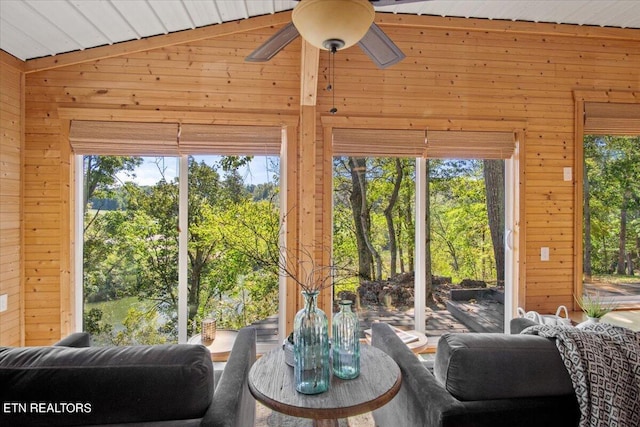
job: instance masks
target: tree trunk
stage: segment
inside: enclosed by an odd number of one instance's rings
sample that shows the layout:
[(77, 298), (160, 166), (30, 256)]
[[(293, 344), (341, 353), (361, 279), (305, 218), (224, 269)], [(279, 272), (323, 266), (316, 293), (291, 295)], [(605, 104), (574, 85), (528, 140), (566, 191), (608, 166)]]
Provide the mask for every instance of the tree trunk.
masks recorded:
[(427, 303), (432, 299), (433, 291), (433, 284), (432, 263), (430, 241), (431, 243), (431, 227), (430, 204), (430, 162), (427, 158), (425, 165), (426, 180), (425, 189), (425, 210), (426, 214), (425, 223), (425, 272), (426, 276), (425, 281), (425, 302)]
[(390, 262), (390, 277), (396, 276), (397, 272), (397, 248), (396, 233), (393, 218), (393, 211), (397, 201), (403, 176), (403, 170), (400, 158), (395, 158), (396, 178), (394, 187), (387, 206), (384, 210), (384, 215), (386, 220), (389, 238)]
[(504, 185), (504, 160), (483, 160), (486, 197), (488, 219), (491, 235), (496, 268), (496, 277), (498, 286), (504, 285), (505, 256), (504, 253), (504, 214), (505, 208)]
[(362, 198), (362, 202), (360, 212), (360, 222), (363, 228), (362, 231), (362, 235), (367, 248), (371, 255), (371, 256), (375, 263), (375, 274), (374, 278), (377, 280), (382, 280), (382, 261), (380, 256), (374, 247), (371, 241), (371, 231), (370, 210), (367, 204), (366, 159), (362, 158), (357, 158), (356, 166), (354, 169), (358, 179), (358, 183), (360, 187), (360, 193)]
[(626, 245), (627, 223), (627, 207), (630, 195), (628, 191), (625, 191), (623, 197), (621, 209), (620, 214), (620, 221), (619, 244), (618, 257), (616, 273), (620, 275), (624, 275), (626, 271), (625, 265), (626, 257)]
[(592, 266), (591, 262), (592, 256), (591, 227), (590, 191), (590, 187), (588, 179), (587, 166), (586, 168), (586, 161), (583, 167), (583, 224), (583, 268), (584, 280), (591, 281), (592, 275)]
[(202, 253), (200, 250), (196, 250), (195, 254), (189, 254), (191, 265), (191, 276), (189, 280), (190, 284), (188, 291), (187, 305), (188, 307), (188, 319), (192, 321), (197, 313), (199, 305), (199, 299), (201, 284), (202, 272), (206, 260), (203, 259)]
[(366, 194), (362, 194), (362, 186), (360, 184), (360, 176), (358, 172), (359, 168), (366, 168), (365, 159), (349, 157), (348, 162), (350, 172), (352, 180), (352, 189), (350, 199), (355, 228), (356, 242), (358, 253), (358, 275), (361, 280), (371, 280), (373, 271), (373, 259), (371, 254), (368, 249), (364, 235), (364, 231), (369, 229), (369, 225), (361, 223), (363, 219), (361, 212), (366, 209)]
[(415, 253), (414, 248), (415, 242), (415, 238), (411, 238), (411, 235), (415, 236), (415, 229), (414, 222), (412, 214), (412, 207), (410, 197), (407, 193), (407, 195), (403, 212), (405, 228), (410, 235), (407, 238), (407, 246), (406, 250), (407, 254), (407, 271), (415, 271), (414, 255)]

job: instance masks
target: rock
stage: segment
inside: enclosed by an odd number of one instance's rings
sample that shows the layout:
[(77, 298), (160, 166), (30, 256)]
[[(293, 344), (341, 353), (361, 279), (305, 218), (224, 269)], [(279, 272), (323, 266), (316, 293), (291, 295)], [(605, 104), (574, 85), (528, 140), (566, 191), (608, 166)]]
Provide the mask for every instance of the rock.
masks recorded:
[(486, 288), (487, 286), (486, 282), (478, 280), (464, 279), (460, 282), (459, 286), (463, 288)]

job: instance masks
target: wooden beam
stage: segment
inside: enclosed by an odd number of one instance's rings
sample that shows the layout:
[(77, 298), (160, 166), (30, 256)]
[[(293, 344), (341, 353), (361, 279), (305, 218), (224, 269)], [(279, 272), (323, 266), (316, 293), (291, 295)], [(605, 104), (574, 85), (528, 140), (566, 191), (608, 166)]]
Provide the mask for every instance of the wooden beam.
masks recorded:
[[(74, 223), (74, 188), (72, 184), (64, 188), (60, 193), (60, 252), (69, 254), (69, 256), (60, 258), (60, 285), (59, 289), (60, 307), (60, 336), (56, 339), (60, 339), (75, 331), (75, 316), (82, 316), (82, 313), (75, 313), (75, 286), (73, 270), (75, 255), (74, 231), (76, 226), (83, 226)], [(60, 182), (74, 183), (73, 155), (69, 142), (69, 121), (62, 121), (59, 137), (60, 155)]]
[(576, 37), (597, 38), (640, 41), (640, 31), (632, 28), (618, 28), (583, 25), (542, 23), (502, 20), (494, 20), (471, 18), (448, 17), (404, 14), (376, 13), (375, 22), (381, 26), (395, 26), (421, 28), (433, 28), (472, 31), (533, 34)]
[(301, 105), (311, 106), (315, 106), (317, 102), (318, 72), (319, 62), (319, 49), (313, 46), (304, 40), (302, 41), (301, 58), (301, 94), (300, 99)]
[(194, 124), (242, 125), (283, 126), (297, 126), (299, 118), (297, 115), (289, 114), (267, 113), (246, 111), (192, 110), (159, 110), (119, 108), (107, 108), (75, 107), (59, 106), (58, 111), (59, 118), (69, 120), (121, 121), (128, 121), (158, 123), (172, 123), (176, 122)]
[[(300, 86), (301, 90), (300, 124), (298, 142), (298, 161), (297, 165), (299, 169), (298, 192), (298, 254), (311, 253), (316, 263), (321, 263), (322, 259), (316, 259), (317, 247), (320, 243), (317, 237), (319, 231), (316, 222), (316, 190), (317, 168), (316, 160), (317, 156), (316, 127), (317, 78), (319, 63), (319, 50), (303, 40), (301, 54)], [(319, 303), (320, 308), (326, 311), (321, 297)], [(302, 308), (302, 300), (298, 298), (298, 309)]]
[[(281, 160), (286, 166), (286, 170), (283, 182), (281, 182), (282, 188), (284, 188), (286, 200), (284, 201), (285, 211), (281, 213), (285, 216), (285, 245), (288, 254), (291, 248), (295, 249), (299, 241), (298, 232), (298, 212), (297, 208), (299, 204), (298, 196), (299, 176), (298, 160), (299, 155), (298, 150), (299, 146), (298, 141), (298, 130), (297, 126), (290, 126), (285, 129), (285, 137), (286, 139)], [(286, 280), (285, 301), (285, 329), (284, 333), (287, 337), (293, 330), (293, 323), (294, 317), (298, 310), (300, 291), (297, 284), (289, 277)]]
[(266, 15), (243, 20), (228, 22), (220, 24), (215, 24), (186, 31), (183, 31), (104, 46), (58, 55), (29, 60), (25, 64), (25, 72), (30, 73), (57, 68), (87, 62), (155, 49), (182, 44), (254, 30), (262, 28), (279, 26), (291, 22), (291, 12), (287, 11), (271, 15)]

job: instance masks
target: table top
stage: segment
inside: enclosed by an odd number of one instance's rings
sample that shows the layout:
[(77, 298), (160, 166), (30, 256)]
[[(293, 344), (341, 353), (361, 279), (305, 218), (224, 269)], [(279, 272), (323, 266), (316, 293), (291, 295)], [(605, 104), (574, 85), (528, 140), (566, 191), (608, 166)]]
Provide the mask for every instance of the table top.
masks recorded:
[(401, 374), (398, 365), (384, 352), (368, 345), (361, 345), (361, 373), (356, 379), (344, 380), (332, 375), (328, 392), (312, 395), (306, 395), (295, 391), (294, 369), (285, 363), (283, 350), (279, 348), (272, 350), (256, 361), (249, 374), (249, 388), (256, 399), (273, 410), (292, 416), (317, 419), (334, 419), (350, 417), (377, 409), (389, 401), (397, 394), (401, 384)]
[(208, 342), (202, 342), (201, 333), (191, 337), (188, 341), (189, 344), (202, 344), (210, 350), (212, 362), (220, 362), (227, 361), (238, 333), (236, 330), (224, 330), (218, 329), (216, 332), (215, 340)]

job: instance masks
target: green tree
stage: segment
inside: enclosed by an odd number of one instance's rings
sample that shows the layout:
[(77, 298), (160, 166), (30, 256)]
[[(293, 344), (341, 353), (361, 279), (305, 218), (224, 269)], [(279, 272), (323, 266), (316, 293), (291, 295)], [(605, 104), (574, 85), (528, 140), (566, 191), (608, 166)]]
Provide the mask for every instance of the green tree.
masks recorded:
[(635, 225), (640, 215), (640, 137), (602, 136), (584, 136), (584, 165), (586, 178), (584, 182), (584, 238), (585, 276), (589, 276), (590, 268), (597, 274), (612, 272), (634, 275), (634, 265), (638, 264), (638, 234)]

